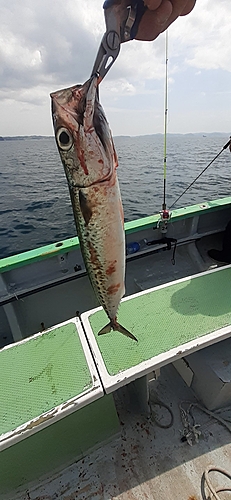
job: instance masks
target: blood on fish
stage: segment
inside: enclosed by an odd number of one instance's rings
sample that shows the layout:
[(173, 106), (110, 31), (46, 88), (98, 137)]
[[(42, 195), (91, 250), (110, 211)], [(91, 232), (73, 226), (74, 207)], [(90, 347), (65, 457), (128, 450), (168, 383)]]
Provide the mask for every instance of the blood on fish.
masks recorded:
[(107, 290), (110, 296), (111, 295), (116, 294), (120, 288), (120, 287), (121, 286), (119, 282), (118, 284), (109, 286), (107, 289)]
[(107, 269), (106, 272), (107, 275), (112, 275), (115, 271), (116, 273), (116, 268), (115, 264), (118, 262), (116, 260), (112, 263), (111, 264)]
[(85, 174), (87, 175), (89, 174), (87, 166), (85, 161), (84, 154), (84, 150), (80, 148), (79, 134), (77, 134), (76, 139), (76, 148), (80, 164)]
[(93, 133), (95, 131), (94, 127), (90, 126), (92, 127), (89, 127), (87, 130), (86, 128), (86, 133)]
[(81, 166), (83, 169), (85, 174), (88, 175), (88, 171), (86, 163), (85, 164), (84, 151), (80, 149), (79, 150), (79, 155), (78, 155)]

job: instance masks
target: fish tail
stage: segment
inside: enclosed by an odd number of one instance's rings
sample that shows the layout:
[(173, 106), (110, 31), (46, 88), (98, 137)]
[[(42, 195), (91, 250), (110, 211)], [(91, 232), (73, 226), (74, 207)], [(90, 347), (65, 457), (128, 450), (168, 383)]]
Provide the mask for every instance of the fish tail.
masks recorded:
[(98, 335), (102, 335), (108, 333), (112, 330), (117, 331), (128, 337), (137, 342), (138, 342), (137, 338), (128, 330), (125, 328), (115, 320), (111, 320), (109, 323), (98, 332)]
[(106, 334), (110, 332), (112, 328), (111, 322), (110, 322), (98, 332), (98, 335), (101, 335)]
[(113, 325), (113, 330), (118, 331), (128, 337), (136, 341), (137, 343), (138, 341), (138, 339), (128, 330), (127, 329), (117, 322), (116, 323), (114, 327)]

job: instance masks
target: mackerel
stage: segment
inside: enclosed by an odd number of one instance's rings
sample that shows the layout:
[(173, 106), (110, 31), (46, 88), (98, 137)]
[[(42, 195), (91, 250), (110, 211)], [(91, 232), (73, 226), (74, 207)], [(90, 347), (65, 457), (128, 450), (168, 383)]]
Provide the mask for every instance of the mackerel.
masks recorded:
[(78, 85), (52, 93), (52, 113), (56, 142), (64, 168), (69, 188), (76, 227), (85, 264), (92, 286), (99, 302), (105, 311), (110, 321), (98, 334), (100, 335), (110, 332), (112, 328), (137, 341), (136, 337), (117, 322), (117, 314), (120, 301), (125, 292), (124, 284), (125, 272), (125, 243), (123, 210), (118, 180), (116, 170), (118, 162), (109, 126), (98, 97), (98, 76), (94, 76), (83, 85)]

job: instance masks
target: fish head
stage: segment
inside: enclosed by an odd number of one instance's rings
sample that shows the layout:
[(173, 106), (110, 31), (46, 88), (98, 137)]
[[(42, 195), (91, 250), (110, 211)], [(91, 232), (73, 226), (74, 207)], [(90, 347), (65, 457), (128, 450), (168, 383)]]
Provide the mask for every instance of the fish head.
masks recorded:
[(77, 187), (87, 187), (111, 178), (118, 164), (117, 158), (109, 126), (102, 107), (99, 102), (98, 93), (98, 78), (96, 75), (82, 85), (78, 85), (52, 93), (51, 95), (52, 103), (52, 113), (56, 142), (66, 174), (68, 182), (70, 188)]

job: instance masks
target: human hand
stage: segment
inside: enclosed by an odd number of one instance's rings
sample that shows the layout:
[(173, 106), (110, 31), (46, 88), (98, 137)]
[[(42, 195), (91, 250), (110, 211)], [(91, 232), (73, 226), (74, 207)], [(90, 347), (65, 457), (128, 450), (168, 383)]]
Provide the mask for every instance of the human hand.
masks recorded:
[(195, 5), (196, 1), (197, 0), (144, 0), (144, 3), (148, 8), (141, 19), (136, 37), (136, 39), (141, 40), (147, 40), (151, 41), (158, 37), (158, 35), (167, 29), (173, 21), (174, 22), (179, 16), (183, 16), (189, 14)]
[[(179, 16), (183, 16), (189, 14), (195, 6), (196, 0), (144, 0), (144, 4), (147, 8), (140, 21), (137, 33), (135, 37), (138, 40), (151, 41), (157, 38), (159, 34), (166, 30)], [(131, 0), (106, 0), (104, 4), (104, 8), (110, 7), (113, 5), (121, 5), (122, 7), (126, 7), (131, 4)]]

